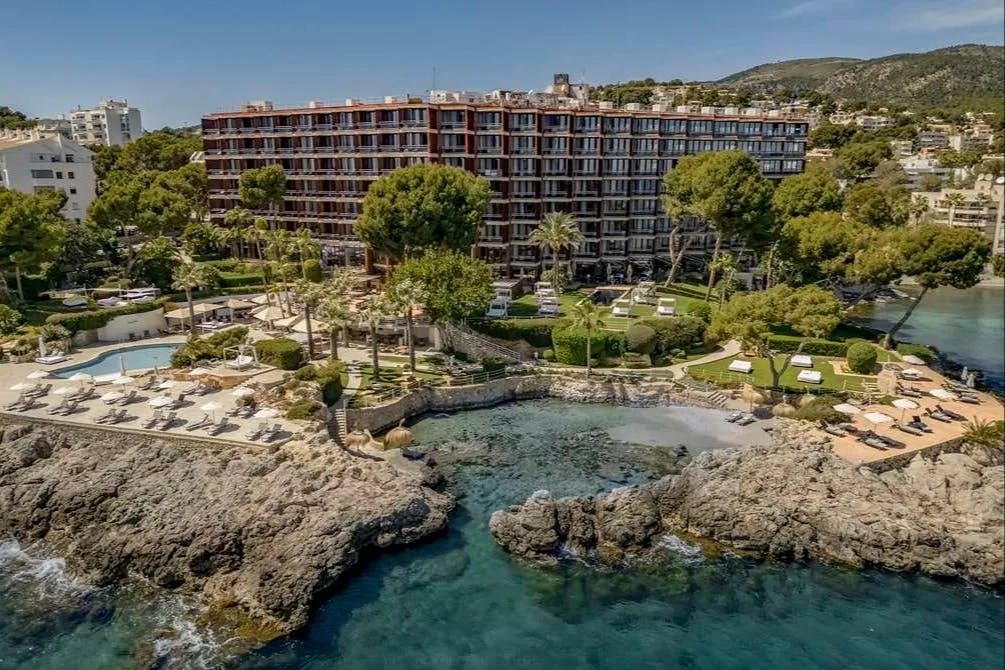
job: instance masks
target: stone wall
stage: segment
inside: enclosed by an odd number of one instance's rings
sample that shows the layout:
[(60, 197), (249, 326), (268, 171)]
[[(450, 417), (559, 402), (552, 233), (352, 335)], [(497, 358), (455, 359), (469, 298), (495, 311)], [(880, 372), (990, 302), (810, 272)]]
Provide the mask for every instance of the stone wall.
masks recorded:
[(346, 411), (347, 430), (368, 430), (375, 433), (388, 429), (402, 420), (429, 412), (442, 412), (489, 407), (505, 402), (551, 397), (578, 402), (650, 406), (685, 405), (703, 407), (718, 407), (702, 394), (685, 389), (674, 383), (645, 383), (601, 377), (575, 378), (550, 374), (509, 377), (481, 384), (451, 387), (426, 387), (381, 406), (350, 409)]

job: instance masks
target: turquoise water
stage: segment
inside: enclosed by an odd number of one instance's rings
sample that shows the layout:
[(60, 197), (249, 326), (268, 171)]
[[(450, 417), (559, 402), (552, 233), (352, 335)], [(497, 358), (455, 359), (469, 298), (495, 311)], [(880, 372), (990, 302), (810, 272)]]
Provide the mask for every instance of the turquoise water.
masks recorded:
[[(978, 287), (965, 290), (946, 288), (929, 292), (900, 332), (899, 340), (924, 343), (936, 346), (942, 354), (956, 363), (980, 370), (987, 385), (1001, 393), (1005, 393), (1005, 289), (998, 287)], [(909, 305), (908, 301), (895, 301), (866, 306), (859, 313), (863, 323), (885, 330), (889, 329), (903, 314)]]
[[(414, 427), (418, 442), (435, 453), (453, 479), (459, 506), (446, 533), (423, 544), (382, 554), (368, 561), (320, 606), (310, 625), (300, 634), (231, 660), (227, 667), (242, 669), (524, 669), (770, 668), (774, 669), (847, 668), (1000, 668), (1005, 658), (1005, 608), (1000, 592), (919, 577), (869, 571), (855, 572), (816, 563), (789, 565), (728, 558), (703, 558), (697, 548), (669, 536), (664, 562), (621, 571), (599, 570), (575, 563), (556, 570), (534, 570), (498, 550), (486, 529), (490, 512), (545, 487), (558, 494), (587, 494), (649, 479), (674, 465), (666, 449), (646, 445), (688, 445), (693, 452), (712, 444), (707, 435), (721, 426), (717, 415), (686, 410), (634, 409), (541, 401), (424, 419)], [(62, 668), (73, 657), (80, 668), (129, 667), (139, 641), (148, 640), (155, 628), (183, 628), (173, 654), (181, 667), (211, 667), (218, 647), (208, 635), (184, 627), (168, 606), (154, 612), (131, 597), (98, 596), (54, 617), (17, 615), (16, 606), (31, 613), (38, 600), (19, 605), (28, 586), (15, 598), (0, 578), (0, 668)], [(638, 431), (642, 445), (610, 441), (608, 431), (627, 441)]]
[(149, 369), (155, 367), (169, 367), (171, 355), (178, 349), (179, 345), (175, 344), (158, 344), (123, 348), (102, 353), (96, 358), (88, 362), (56, 370), (51, 374), (60, 378), (68, 378), (74, 374), (82, 372), (95, 376), (116, 373), (122, 369), (131, 370)]

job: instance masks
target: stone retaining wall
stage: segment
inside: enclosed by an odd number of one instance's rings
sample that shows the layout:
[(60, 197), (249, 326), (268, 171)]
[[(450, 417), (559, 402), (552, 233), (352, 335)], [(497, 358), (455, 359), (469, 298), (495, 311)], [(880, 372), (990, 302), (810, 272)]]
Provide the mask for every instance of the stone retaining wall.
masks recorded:
[(402, 420), (429, 412), (443, 412), (490, 407), (504, 402), (551, 397), (583, 403), (601, 403), (643, 406), (660, 406), (681, 405), (701, 407), (718, 407), (715, 403), (701, 394), (685, 389), (674, 383), (641, 383), (599, 377), (587, 378), (574, 378), (550, 374), (509, 377), (481, 384), (451, 387), (427, 387), (380, 406), (348, 409), (346, 413), (347, 431), (368, 429), (375, 434), (390, 428)]

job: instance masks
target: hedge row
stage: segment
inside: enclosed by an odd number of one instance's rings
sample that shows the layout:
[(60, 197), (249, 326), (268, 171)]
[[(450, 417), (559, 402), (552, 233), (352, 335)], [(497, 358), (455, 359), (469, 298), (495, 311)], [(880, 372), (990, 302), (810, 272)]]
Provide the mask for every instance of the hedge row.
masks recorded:
[(239, 287), (258, 286), (262, 285), (263, 279), (262, 275), (257, 273), (220, 272), (220, 286), (225, 288), (232, 287)]
[(524, 340), (535, 347), (552, 347), (552, 331), (558, 322), (554, 319), (544, 317), (543, 319), (497, 320), (486, 320), (472, 321), (470, 324), (472, 328), (481, 333), (503, 340)]
[(282, 338), (260, 341), (254, 344), (259, 362), (285, 370), (296, 370), (302, 366), (304, 362), (303, 350), (300, 344), (292, 339)]
[(333, 361), (320, 366), (306, 365), (296, 370), (294, 378), (301, 381), (315, 381), (320, 385), (325, 404), (330, 406), (339, 400), (343, 392), (342, 379), (342, 374), (345, 370), (345, 364), (340, 361)]
[(791, 353), (796, 351), (802, 343), (802, 354), (835, 357), (843, 357), (847, 355), (850, 342), (837, 342), (820, 339), (807, 339), (795, 336), (781, 335), (767, 335), (768, 345), (772, 350), (781, 353)]
[(920, 344), (906, 343), (897, 343), (896, 348), (897, 352), (902, 355), (913, 355), (918, 357), (930, 364), (935, 360), (936, 356), (935, 351), (929, 347)]
[[(585, 330), (568, 327), (562, 329), (556, 328), (552, 333), (552, 338), (556, 361), (563, 364), (582, 366), (586, 365), (587, 334)], [(601, 364), (606, 360), (608, 356), (620, 356), (624, 350), (624, 336), (620, 333), (601, 330), (592, 332), (589, 338), (590, 342), (590, 356)]]
[(119, 316), (142, 313), (161, 309), (169, 300), (163, 297), (148, 303), (131, 303), (127, 305), (91, 311), (59, 313), (49, 315), (46, 319), (47, 324), (61, 325), (72, 333), (101, 328), (114, 318)]

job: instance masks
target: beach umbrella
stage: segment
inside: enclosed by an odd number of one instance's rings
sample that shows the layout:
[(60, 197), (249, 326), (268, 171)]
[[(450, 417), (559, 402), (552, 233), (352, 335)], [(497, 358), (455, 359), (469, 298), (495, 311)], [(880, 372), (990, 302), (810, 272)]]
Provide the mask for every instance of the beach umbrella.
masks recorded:
[(918, 356), (912, 355), (903, 355), (902, 360), (906, 363), (913, 365), (922, 366), (926, 365), (926, 362)]
[(92, 375), (83, 372), (79, 372), (69, 377), (69, 381), (82, 382), (93, 381)]
[(966, 385), (970, 388), (974, 388), (976, 381), (976, 373), (972, 370), (968, 375), (966, 379)]
[(230, 394), (236, 397), (241, 398), (253, 396), (255, 392), (254, 390), (248, 387), (236, 387)]
[(121, 375), (111, 381), (111, 384), (120, 386), (132, 383), (134, 380), (133, 378), (127, 375)]
[(21, 382), (15, 384), (10, 387), (10, 390), (15, 391), (22, 391), (34, 388), (36, 384), (30, 384), (25, 382)]
[(220, 403), (213, 401), (210, 402), (206, 403), (199, 408), (203, 411), (209, 412), (215, 420), (215, 412), (223, 408)]
[(889, 415), (879, 412), (866, 412), (861, 416), (871, 423), (876, 425), (891, 422), (894, 420)]
[(121, 376), (126, 376), (126, 370), (124, 361), (124, 357), (121, 353), (118, 357), (119, 363), (119, 371)]
[(147, 404), (152, 407), (158, 408), (166, 406), (172, 404), (173, 400), (169, 397), (165, 396), (157, 396), (148, 400)]
[(100, 396), (100, 400), (104, 402), (111, 402), (115, 401), (120, 400), (126, 396), (121, 391), (113, 391), (104, 394)]
[(52, 391), (53, 394), (59, 396), (64, 396), (69, 395), (76, 392), (76, 388), (69, 386), (61, 386)]
[(917, 409), (919, 407), (918, 403), (906, 398), (897, 398), (893, 400), (892, 405), (903, 410), (900, 418), (903, 419), (907, 410)]
[(934, 397), (940, 400), (947, 401), (956, 400), (956, 395), (950, 392), (940, 388), (929, 389), (929, 394)]
[(48, 371), (42, 370), (36, 370), (26, 375), (26, 378), (34, 380), (47, 378), (49, 375)]
[(38, 349), (40, 357), (45, 357), (47, 354), (47, 349), (45, 345), (45, 342), (42, 335), (38, 335)]
[(774, 406), (772, 409), (772, 414), (777, 417), (791, 417), (796, 413), (797, 409), (792, 405), (784, 402)]
[(212, 371), (206, 368), (200, 366), (189, 370), (187, 374), (190, 376), (201, 376), (211, 374)]
[(267, 419), (274, 418), (279, 416), (279, 411), (271, 407), (263, 407), (253, 414), (253, 418), (262, 419)]
[(754, 405), (763, 403), (765, 399), (764, 395), (760, 393), (757, 389), (749, 385), (745, 385), (740, 398), (749, 403), (751, 411)]
[(412, 433), (409, 429), (404, 426), (404, 419), (401, 419), (398, 425), (386, 434), (384, 438), (384, 448), (396, 448), (405, 447), (411, 444), (413, 438)]
[(161, 381), (156, 387), (163, 390), (171, 388), (176, 385), (175, 381), (168, 379)]
[(964, 381), (967, 379), (969, 372), (968, 366), (964, 366), (960, 374), (960, 379)]
[(840, 403), (832, 406), (832, 408), (836, 411), (844, 414), (853, 415), (859, 414), (862, 411), (857, 407), (848, 403)]

